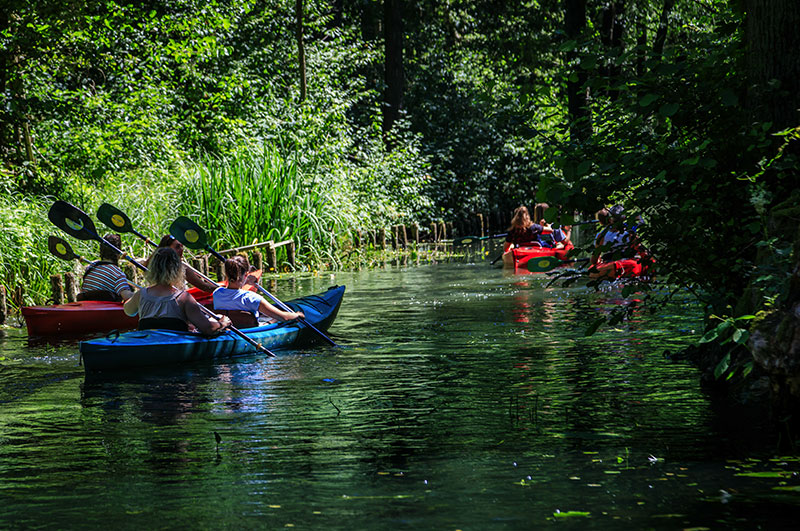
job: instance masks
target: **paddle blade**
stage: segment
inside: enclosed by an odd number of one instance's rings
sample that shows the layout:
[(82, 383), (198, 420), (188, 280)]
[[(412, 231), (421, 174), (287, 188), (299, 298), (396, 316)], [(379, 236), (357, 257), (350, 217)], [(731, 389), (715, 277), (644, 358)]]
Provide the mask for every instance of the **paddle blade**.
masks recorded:
[(84, 240), (96, 239), (100, 239), (96, 232), (94, 224), (88, 216), (82, 211), (76, 207), (66, 202), (58, 200), (52, 205), (48, 213), (48, 217), (52, 223), (65, 232), (76, 238)]
[(476, 236), (468, 236), (464, 237), (458, 238), (453, 241), (454, 245), (467, 245), (480, 240), (480, 238)]
[(119, 233), (128, 233), (132, 231), (131, 221), (126, 214), (114, 206), (104, 202), (99, 208), (97, 212), (97, 216), (98, 220), (111, 229)]
[(63, 239), (53, 236), (49, 236), (48, 241), (48, 248), (52, 254), (59, 258), (63, 259), (67, 261), (80, 258), (79, 256), (75, 255), (70, 245)]
[(542, 256), (544, 257), (532, 258), (527, 262), (528, 271), (534, 273), (547, 272), (559, 266), (565, 262), (553, 256)]
[(169, 228), (170, 234), (188, 248), (196, 250), (206, 250), (207, 242), (205, 231), (198, 225), (190, 219), (182, 215), (172, 223)]

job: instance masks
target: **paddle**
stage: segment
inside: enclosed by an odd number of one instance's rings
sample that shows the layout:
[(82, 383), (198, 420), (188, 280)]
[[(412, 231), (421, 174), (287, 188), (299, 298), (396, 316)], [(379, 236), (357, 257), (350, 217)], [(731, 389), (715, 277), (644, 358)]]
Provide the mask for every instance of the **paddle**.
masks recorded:
[[(209, 245), (204, 229), (187, 217), (181, 216), (172, 223), (169, 229), (171, 235), (177, 239), (187, 247), (194, 250), (204, 250), (212, 254), (223, 263), (225, 258)], [(260, 292), (270, 298), (277, 307), (284, 311), (291, 312), (292, 310), (263, 287), (256, 283), (256, 286)], [(322, 338), (332, 346), (338, 346), (334, 341), (323, 332), (304, 319), (303, 317), (297, 320), (314, 331)]]
[(156, 243), (134, 229), (128, 216), (123, 212), (114, 206), (104, 202), (98, 209), (97, 214), (97, 218), (108, 227), (119, 233), (132, 233), (153, 247), (158, 247)]
[(508, 236), (507, 233), (503, 233), (489, 236), (485, 236), (481, 237), (477, 236), (467, 236), (454, 239), (453, 242), (454, 245), (464, 245), (479, 241), (490, 239), (494, 239)]
[(528, 272), (529, 271), (533, 273), (538, 273), (550, 271), (564, 264), (588, 261), (590, 258), (572, 259), (562, 260), (554, 256), (543, 256), (545, 257), (531, 258), (527, 263)]
[[(154, 241), (134, 229), (128, 216), (123, 212), (117, 208), (107, 203), (103, 203), (99, 208), (97, 214), (98, 219), (111, 229), (121, 233), (132, 233), (156, 249), (159, 246)], [(214, 285), (218, 284), (187, 263), (183, 262), (184, 266), (196, 274)]]
[[(76, 255), (69, 244), (63, 239), (53, 236), (49, 236), (48, 241), (48, 247), (51, 253), (57, 257), (67, 261), (77, 259), (82, 262), (89, 265), (94, 263), (80, 255)], [(128, 283), (138, 288), (142, 287), (129, 280)]]
[[(81, 240), (95, 240), (109, 247), (140, 269), (146, 272), (147, 268), (131, 257), (98, 235), (93, 222), (85, 213), (69, 203), (62, 201), (56, 201), (48, 213), (48, 217), (52, 223), (69, 234)], [(243, 339), (256, 349), (274, 357), (275, 355), (265, 347), (231, 325), (229, 330)], [(216, 319), (216, 315), (203, 305), (198, 305), (201, 310), (208, 316)]]
[(53, 255), (64, 260), (69, 261), (76, 259), (86, 264), (90, 264), (92, 262), (83, 257), (74, 253), (70, 245), (64, 240), (55, 236), (49, 236), (48, 241), (48, 249)]

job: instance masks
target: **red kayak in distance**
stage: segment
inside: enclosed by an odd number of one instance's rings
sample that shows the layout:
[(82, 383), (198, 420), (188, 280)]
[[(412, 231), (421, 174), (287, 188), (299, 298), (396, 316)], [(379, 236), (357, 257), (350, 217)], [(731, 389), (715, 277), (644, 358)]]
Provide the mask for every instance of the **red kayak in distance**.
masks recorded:
[(559, 249), (537, 246), (521, 246), (512, 248), (507, 252), (503, 254), (503, 260), (504, 268), (513, 269), (518, 273), (531, 273), (528, 269), (528, 262), (533, 259), (545, 257), (554, 257), (563, 261), (568, 259), (566, 254), (574, 247), (570, 242), (566, 247)]
[[(123, 308), (123, 302), (93, 301), (80, 301), (56, 305), (23, 307), (21, 313), (25, 320), (29, 336), (77, 335), (118, 330), (132, 330), (138, 328), (138, 316), (130, 317), (125, 314)], [(201, 304), (210, 308), (213, 303), (213, 295), (197, 288), (192, 288), (187, 291)], [(260, 279), (261, 271), (252, 273)], [(255, 286), (250, 286), (251, 291), (256, 291)], [(224, 281), (221, 285), (227, 285)]]

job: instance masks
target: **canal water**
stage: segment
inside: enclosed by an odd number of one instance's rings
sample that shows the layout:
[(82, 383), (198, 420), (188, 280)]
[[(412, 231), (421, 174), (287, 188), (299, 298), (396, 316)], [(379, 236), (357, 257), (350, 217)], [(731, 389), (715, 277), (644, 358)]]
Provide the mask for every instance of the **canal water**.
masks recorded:
[(545, 287), (547, 276), (513, 276), (488, 267), (487, 261), (464, 261), (281, 279), (274, 292), (285, 299), (321, 291), (336, 283), (348, 287), (341, 310), (329, 333), (341, 346), (282, 351), (273, 359), (253, 355), (230, 361), (150, 370), (115, 378), (85, 376), (75, 342), (45, 343), (29, 340), (23, 330), (6, 329), (0, 343), (0, 528), (132, 528), (533, 529), (550, 525), (575, 529), (792, 528), (800, 507), (800, 461), (769, 446), (748, 443), (762, 428), (730, 421), (700, 389), (698, 370), (673, 355), (700, 337), (700, 309), (682, 294), (667, 308), (637, 307), (627, 321), (585, 336), (590, 323), (625, 304), (619, 288)]

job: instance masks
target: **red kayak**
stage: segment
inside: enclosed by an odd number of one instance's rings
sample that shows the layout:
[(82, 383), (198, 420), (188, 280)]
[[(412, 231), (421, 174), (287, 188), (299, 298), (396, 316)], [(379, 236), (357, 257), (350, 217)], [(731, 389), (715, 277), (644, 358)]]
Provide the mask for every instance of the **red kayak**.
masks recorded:
[(607, 262), (601, 262), (589, 269), (589, 277), (594, 280), (608, 280), (610, 281), (622, 278), (651, 277), (654, 272), (654, 261), (649, 257), (639, 257)]
[[(21, 312), (25, 320), (29, 336), (74, 335), (86, 334), (116, 330), (131, 330), (138, 327), (138, 317), (129, 317), (123, 312), (123, 302), (89, 301), (81, 301), (57, 305), (24, 307)], [(208, 307), (212, 307), (212, 295), (197, 288), (192, 288), (187, 291), (201, 304)], [(260, 280), (261, 270), (253, 273)], [(250, 286), (251, 291), (256, 291), (255, 286)], [(226, 281), (220, 284), (226, 286)]]
[[(29, 336), (46, 336), (64, 334), (85, 334), (115, 330), (128, 330), (135, 329), (138, 324), (138, 317), (129, 317), (123, 312), (123, 302), (93, 301), (80, 301), (58, 305), (23, 307), (21, 312), (25, 320)], [(188, 290), (201, 304), (210, 305), (212, 300), (212, 295), (195, 288)]]
[(566, 247), (559, 249), (537, 246), (521, 246), (512, 248), (507, 252), (503, 254), (503, 261), (504, 267), (511, 269), (512, 268), (519, 272), (528, 272), (528, 262), (533, 259), (541, 258), (545, 257), (549, 258), (554, 257), (560, 260), (567, 260), (567, 253), (574, 247), (570, 242)]

